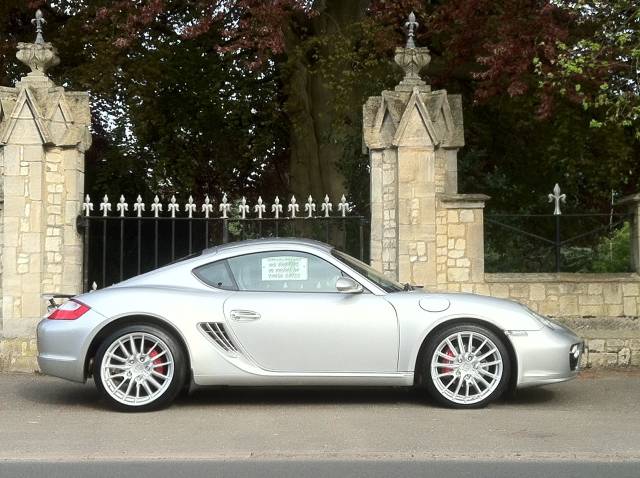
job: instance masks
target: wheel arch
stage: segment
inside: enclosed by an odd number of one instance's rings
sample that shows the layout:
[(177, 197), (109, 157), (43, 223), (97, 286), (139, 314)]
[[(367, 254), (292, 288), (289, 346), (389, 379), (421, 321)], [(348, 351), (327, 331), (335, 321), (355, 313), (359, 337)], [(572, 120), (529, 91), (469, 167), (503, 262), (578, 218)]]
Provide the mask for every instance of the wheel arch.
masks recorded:
[(183, 350), (187, 361), (186, 368), (188, 376), (186, 378), (185, 383), (190, 383), (192, 375), (190, 351), (183, 336), (175, 326), (162, 318), (154, 315), (144, 314), (131, 314), (119, 317), (104, 325), (100, 330), (93, 338), (87, 350), (85, 357), (83, 373), (86, 380), (91, 374), (93, 360), (98, 349), (103, 340), (118, 329), (127, 325), (136, 324), (154, 325), (162, 329), (173, 337), (179, 344)]
[(508, 352), (511, 368), (507, 390), (514, 390), (517, 384), (518, 372), (519, 363), (513, 345), (502, 329), (489, 321), (477, 318), (469, 317), (458, 317), (449, 319), (437, 325), (427, 334), (423, 340), (417, 355), (414, 368), (414, 384), (419, 387), (423, 386), (425, 377), (424, 376), (425, 367), (422, 366), (428, 343), (434, 336), (442, 330), (449, 327), (461, 324), (472, 324), (485, 327), (495, 333), (498, 337), (503, 338), (503, 342)]

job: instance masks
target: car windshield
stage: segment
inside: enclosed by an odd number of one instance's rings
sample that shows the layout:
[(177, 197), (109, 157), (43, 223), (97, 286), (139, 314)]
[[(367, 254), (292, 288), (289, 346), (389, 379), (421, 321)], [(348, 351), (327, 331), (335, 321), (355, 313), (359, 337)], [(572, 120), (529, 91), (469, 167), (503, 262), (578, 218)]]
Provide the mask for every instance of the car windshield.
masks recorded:
[(336, 250), (332, 250), (332, 255), (369, 280), (385, 291), (391, 293), (406, 290), (402, 284), (391, 280), (385, 277), (378, 271), (366, 264), (346, 254)]

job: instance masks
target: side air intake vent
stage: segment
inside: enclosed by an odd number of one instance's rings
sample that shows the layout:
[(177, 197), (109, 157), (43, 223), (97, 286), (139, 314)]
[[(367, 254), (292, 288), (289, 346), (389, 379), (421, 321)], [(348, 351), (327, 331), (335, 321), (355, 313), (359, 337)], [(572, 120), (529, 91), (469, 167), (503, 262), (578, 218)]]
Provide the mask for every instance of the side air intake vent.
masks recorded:
[(215, 322), (211, 322), (209, 323), (200, 323), (199, 326), (202, 332), (203, 332), (209, 337), (219, 346), (224, 350), (228, 352), (237, 352), (237, 349), (231, 340), (225, 328), (224, 324)]

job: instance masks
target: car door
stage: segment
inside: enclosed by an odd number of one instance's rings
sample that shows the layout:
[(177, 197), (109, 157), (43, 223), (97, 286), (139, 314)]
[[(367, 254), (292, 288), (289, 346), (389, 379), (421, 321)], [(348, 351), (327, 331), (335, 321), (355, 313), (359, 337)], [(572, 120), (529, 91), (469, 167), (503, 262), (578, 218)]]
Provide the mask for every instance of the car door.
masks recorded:
[(228, 258), (227, 263), (239, 290), (228, 297), (224, 304), (224, 315), (231, 330), (245, 352), (261, 367), (269, 371), (299, 373), (355, 373), (396, 372), (398, 356), (398, 324), (395, 310), (384, 298), (365, 291), (361, 293), (339, 293), (335, 287), (336, 280), (343, 275), (342, 271), (324, 259), (309, 253), (294, 251), (270, 251)]

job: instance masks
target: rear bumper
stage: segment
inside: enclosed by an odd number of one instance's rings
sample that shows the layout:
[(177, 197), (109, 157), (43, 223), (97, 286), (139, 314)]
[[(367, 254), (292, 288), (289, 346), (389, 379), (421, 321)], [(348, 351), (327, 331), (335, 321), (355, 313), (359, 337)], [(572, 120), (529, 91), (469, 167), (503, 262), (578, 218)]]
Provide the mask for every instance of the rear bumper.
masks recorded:
[(62, 378), (73, 381), (86, 382), (85, 363), (85, 358), (92, 339), (100, 324), (105, 321), (105, 317), (91, 309), (78, 320), (58, 320), (42, 319), (37, 327), (38, 361), (40, 369), (44, 374)]
[(40, 370), (44, 374), (83, 383), (86, 380), (83, 368), (83, 362), (73, 358), (39, 353), (37, 359)]
[[(517, 388), (524, 388), (552, 384), (570, 380), (578, 376), (579, 370), (579, 365), (584, 346), (583, 340), (568, 329), (563, 327), (551, 328), (546, 326), (538, 331), (529, 331), (524, 335), (508, 335), (517, 356), (518, 366)], [(572, 351), (577, 353), (577, 358), (575, 355), (571, 356)]]

